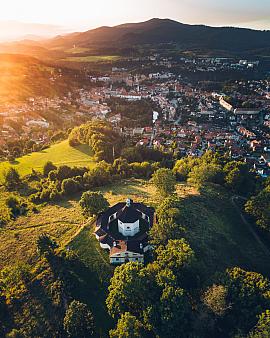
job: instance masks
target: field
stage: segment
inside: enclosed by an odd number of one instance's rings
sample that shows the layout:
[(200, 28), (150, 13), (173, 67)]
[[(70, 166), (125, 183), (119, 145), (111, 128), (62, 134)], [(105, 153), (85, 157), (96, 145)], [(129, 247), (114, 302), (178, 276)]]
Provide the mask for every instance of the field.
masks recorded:
[(74, 147), (69, 146), (68, 141), (64, 141), (54, 145), (49, 148), (42, 151), (29, 154), (17, 159), (16, 159), (15, 163), (11, 164), (8, 162), (0, 162), (0, 181), (3, 177), (3, 173), (11, 166), (17, 169), (22, 176), (26, 175), (31, 173), (32, 169), (40, 171), (45, 163), (48, 161), (54, 162), (53, 163), (58, 166), (62, 165), (75, 166), (83, 166), (90, 167), (94, 166), (94, 162), (92, 158), (93, 154), (90, 148), (86, 145), (81, 145)]
[[(37, 261), (36, 240), (40, 233), (47, 233), (57, 240), (61, 247), (68, 247), (76, 251), (82, 263), (72, 267), (72, 273), (76, 280), (72, 295), (76, 299), (86, 302), (94, 314), (99, 337), (106, 337), (109, 329), (113, 326), (113, 322), (109, 317), (106, 310), (105, 303), (109, 281), (113, 273), (113, 267), (109, 264), (108, 253), (100, 248), (99, 244), (93, 235), (94, 223), (84, 221), (78, 203), (80, 195), (57, 204), (48, 205), (41, 208), (39, 213), (19, 218), (2, 229), (0, 233), (0, 268), (18, 261), (25, 261), (33, 264)], [(231, 196), (219, 187), (209, 187), (202, 191), (198, 191), (194, 188), (185, 184), (178, 184), (177, 193), (182, 199), (182, 220), (181, 225), (187, 229), (184, 235), (195, 252), (197, 261), (196, 265), (202, 282), (209, 284), (216, 274), (230, 267), (239, 266), (250, 271), (254, 270), (269, 276), (270, 266), (269, 255), (242, 221), (238, 210), (232, 202)], [(99, 189), (112, 205), (129, 197), (136, 201), (141, 201), (156, 208), (162, 200), (154, 188), (148, 181), (134, 179), (129, 179)]]
[(73, 62), (85, 63), (102, 62), (111, 62), (119, 60), (120, 58), (121, 57), (112, 55), (114, 56), (102, 55), (104, 56), (80, 56), (82, 57), (76, 56), (78, 57), (74, 56), (68, 57), (60, 61)]
[(65, 50), (65, 53), (72, 54), (80, 54), (85, 53), (90, 51), (90, 49), (89, 48), (77, 47), (73, 47), (75, 48), (71, 48), (67, 50)]

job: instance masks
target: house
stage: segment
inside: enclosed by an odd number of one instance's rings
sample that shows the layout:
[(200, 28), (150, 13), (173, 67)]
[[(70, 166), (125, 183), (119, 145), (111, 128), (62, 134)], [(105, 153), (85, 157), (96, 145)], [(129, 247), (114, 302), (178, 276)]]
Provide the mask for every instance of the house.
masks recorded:
[(267, 165), (269, 168), (270, 166), (270, 154), (268, 153), (264, 154), (263, 153), (260, 159), (263, 164), (264, 162), (266, 166)]
[(95, 235), (100, 244), (101, 248), (110, 250), (110, 264), (120, 264), (132, 261), (144, 263), (144, 254), (151, 249), (151, 247), (148, 242), (148, 232), (152, 227), (154, 222), (155, 210), (141, 203), (134, 203), (131, 199), (127, 199), (125, 203), (123, 202), (118, 203), (99, 215), (96, 224)]
[(226, 102), (222, 96), (219, 101), (220, 105), (227, 110), (231, 112), (232, 111), (234, 110), (233, 106), (229, 103), (227, 101)]

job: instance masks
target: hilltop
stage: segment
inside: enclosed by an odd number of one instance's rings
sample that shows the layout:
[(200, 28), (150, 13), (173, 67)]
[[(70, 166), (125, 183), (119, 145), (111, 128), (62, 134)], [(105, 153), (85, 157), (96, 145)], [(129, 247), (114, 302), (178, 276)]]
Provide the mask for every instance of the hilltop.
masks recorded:
[[(81, 264), (73, 264), (69, 267), (73, 280), (71, 291), (71, 296), (87, 304), (93, 313), (97, 327), (98, 336), (106, 337), (113, 324), (106, 311), (105, 302), (109, 280), (113, 274), (113, 267), (109, 265), (108, 253), (101, 248), (93, 235), (94, 222), (85, 222), (81, 214), (78, 202), (79, 196), (74, 197), (57, 203), (41, 207), (39, 213), (21, 217), (7, 225), (1, 233), (1, 247), (0, 264), (2, 268), (18, 261), (30, 263), (37, 283), (41, 283), (49, 288), (54, 278), (49, 268), (43, 263), (38, 263), (38, 258), (36, 250), (36, 241), (39, 235), (45, 232), (57, 240), (61, 248), (68, 247), (76, 251)], [(223, 272), (226, 268), (237, 266), (247, 269), (254, 269), (265, 274), (269, 269), (269, 257), (255, 240), (242, 221), (237, 210), (231, 202), (228, 194), (214, 186), (200, 192), (193, 187), (185, 184), (177, 184), (177, 195), (181, 197), (185, 212), (182, 217), (182, 223), (186, 228), (185, 237), (195, 251), (198, 262), (198, 271), (203, 283), (208, 285), (218, 272)], [(22, 303), (15, 308), (9, 307), (9, 314), (15, 317), (15, 326), (21, 327), (23, 331), (30, 335), (34, 333), (38, 335), (43, 334), (44, 327), (48, 331), (46, 337), (58, 327), (61, 320), (61, 313), (55, 313), (55, 320), (48, 315), (56, 310), (54, 306), (37, 288), (35, 295), (34, 305), (32, 296), (26, 292), (23, 296), (26, 304)], [(129, 179), (99, 188), (112, 206), (128, 197), (156, 207), (161, 203), (161, 198), (156, 192), (154, 187), (146, 180)], [(33, 330), (28, 324), (29, 321), (37, 324)], [(28, 315), (25, 319), (22, 314), (29, 307)], [(45, 305), (46, 312), (42, 312)]]

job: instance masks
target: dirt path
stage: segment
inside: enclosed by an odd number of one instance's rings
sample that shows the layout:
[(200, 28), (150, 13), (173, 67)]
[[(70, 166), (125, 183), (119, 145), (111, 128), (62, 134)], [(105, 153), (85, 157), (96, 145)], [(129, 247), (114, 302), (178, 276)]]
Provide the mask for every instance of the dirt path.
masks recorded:
[(69, 245), (84, 229), (85, 227), (93, 225), (96, 220), (96, 218), (92, 218), (92, 219), (82, 224), (82, 226), (78, 229), (77, 230), (65, 243), (62, 243), (62, 246), (65, 247)]
[(251, 234), (252, 234), (254, 238), (260, 246), (266, 255), (270, 256), (270, 251), (262, 241), (256, 232), (254, 231), (253, 227), (250, 223), (246, 218), (239, 207), (236, 202), (240, 197), (238, 196), (234, 196), (230, 198), (233, 205), (238, 212), (241, 218), (241, 219), (248, 229)]

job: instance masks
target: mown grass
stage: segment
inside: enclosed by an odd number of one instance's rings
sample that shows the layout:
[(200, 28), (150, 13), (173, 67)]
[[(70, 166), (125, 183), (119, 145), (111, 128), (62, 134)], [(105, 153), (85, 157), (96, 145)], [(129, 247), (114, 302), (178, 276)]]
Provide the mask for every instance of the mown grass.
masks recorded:
[(80, 145), (76, 147), (71, 147), (67, 140), (66, 140), (49, 147), (49, 148), (39, 152), (35, 152), (28, 155), (26, 155), (15, 160), (14, 163), (4, 162), (0, 162), (0, 183), (3, 178), (3, 173), (11, 166), (17, 169), (19, 173), (23, 176), (31, 173), (32, 169), (37, 171), (41, 171), (44, 165), (47, 161), (51, 161), (58, 166), (62, 165), (75, 166), (80, 166), (93, 167), (95, 164), (93, 158), (93, 153), (88, 145)]
[(109, 62), (116, 61), (120, 59), (120, 56), (112, 55), (103, 55), (97, 56), (92, 55), (88, 56), (73, 56), (67, 57), (60, 61), (73, 62), (78, 62), (83, 63), (83, 62), (87, 63), (98, 62)]

